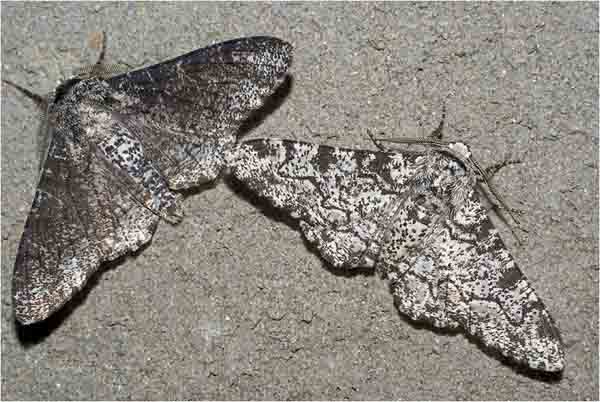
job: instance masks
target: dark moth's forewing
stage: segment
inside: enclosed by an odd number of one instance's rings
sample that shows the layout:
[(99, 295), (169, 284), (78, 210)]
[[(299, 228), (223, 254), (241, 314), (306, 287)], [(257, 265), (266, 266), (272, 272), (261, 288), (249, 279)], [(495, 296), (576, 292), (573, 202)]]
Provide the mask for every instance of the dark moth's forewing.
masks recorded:
[(103, 261), (111, 260), (136, 249), (151, 239), (159, 217), (174, 221), (180, 219), (179, 198), (171, 189), (188, 187), (217, 178), (222, 168), (225, 155), (234, 144), (237, 131), (244, 120), (261, 105), (283, 79), (291, 60), (291, 45), (276, 38), (259, 37), (240, 39), (198, 50), (172, 60), (106, 80), (95, 78), (69, 81), (58, 88), (47, 114), (50, 133), (50, 145), (41, 170), (38, 187), (18, 250), (13, 279), (13, 290), (16, 319), (25, 325), (45, 319), (64, 304), (82, 287)]
[(121, 121), (132, 130), (143, 130), (144, 134), (141, 139), (149, 156), (157, 163), (172, 188), (177, 189), (190, 187), (215, 179), (224, 166), (224, 151), (235, 144), (238, 129), (254, 110), (258, 109), (282, 81), (292, 60), (292, 48), (290, 44), (276, 38), (266, 37), (253, 37), (229, 41), (198, 50), (157, 65), (111, 78), (106, 82), (126, 99), (119, 113)]
[(561, 371), (564, 365), (564, 354), (559, 334), (549, 314), (511, 257), (479, 201), (475, 190), (476, 178), (458, 161), (442, 152), (434, 151), (422, 153), (397, 152), (387, 153), (335, 148), (291, 141), (257, 139), (242, 143), (233, 155), (231, 165), (233, 175), (248, 188), (297, 219), (306, 238), (315, 245), (323, 257), (333, 265), (347, 268), (375, 266), (388, 279), (399, 310), (414, 320), (427, 322), (439, 328), (460, 328), (486, 345), (517, 362), (538, 370)]

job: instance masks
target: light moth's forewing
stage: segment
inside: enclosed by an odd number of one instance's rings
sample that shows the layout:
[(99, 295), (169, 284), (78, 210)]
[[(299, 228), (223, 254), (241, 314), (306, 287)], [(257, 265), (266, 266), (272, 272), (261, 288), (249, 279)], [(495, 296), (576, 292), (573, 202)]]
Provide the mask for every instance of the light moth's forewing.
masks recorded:
[(235, 177), (277, 207), (288, 211), (293, 218), (299, 219), (301, 228), (308, 240), (316, 245), (325, 259), (334, 266), (350, 268), (373, 265), (372, 254), (377, 254), (383, 232), (379, 229), (390, 221), (395, 212), (398, 195), (402, 192), (402, 180), (391, 180), (408, 168), (409, 161), (416, 155), (405, 158), (390, 158), (389, 154), (341, 149), (307, 143), (279, 140), (251, 140), (242, 144), (236, 152), (233, 173)]
[(102, 263), (137, 249), (152, 238), (159, 217), (175, 222), (182, 217), (178, 195), (171, 190), (190, 187), (216, 178), (223, 167), (225, 156), (233, 145), (238, 129), (277, 87), (283, 80), (291, 59), (291, 45), (276, 38), (257, 37), (234, 40), (195, 51), (166, 62), (105, 80), (101, 78), (72, 79), (59, 86), (47, 113), (51, 142), (41, 170), (40, 181), (19, 247), (13, 278), (13, 289), (16, 319), (23, 324), (31, 324), (45, 319), (71, 298), (86, 282)]
[(405, 152), (386, 153), (334, 148), (298, 142), (275, 140), (252, 140), (241, 144), (233, 155), (231, 165), (233, 175), (248, 188), (297, 220), (307, 239), (315, 244), (323, 257), (334, 266), (350, 268), (373, 265), (388, 278), (399, 310), (414, 320), (427, 322), (437, 327), (458, 328), (477, 338), (485, 345), (516, 361), (537, 370), (562, 371), (564, 359), (559, 333), (545, 308), (514, 262), (491, 223), (475, 192), (476, 178), (464, 169), (461, 163), (440, 152), (413, 153)]

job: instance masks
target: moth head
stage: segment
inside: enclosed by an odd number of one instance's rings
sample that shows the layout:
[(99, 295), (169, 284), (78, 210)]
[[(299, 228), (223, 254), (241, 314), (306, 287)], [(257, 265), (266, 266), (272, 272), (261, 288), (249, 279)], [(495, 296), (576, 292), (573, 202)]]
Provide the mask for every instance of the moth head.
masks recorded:
[(454, 180), (455, 177), (468, 175), (471, 170), (470, 166), (471, 154), (469, 147), (465, 144), (460, 142), (446, 143), (436, 143), (431, 144), (438, 153), (434, 153), (433, 155), (440, 155), (432, 159), (436, 162), (431, 163), (434, 171), (445, 172), (442, 176), (447, 176), (450, 180)]
[(465, 197), (465, 191), (473, 187), (479, 178), (478, 170), (478, 166), (472, 157), (472, 153), (469, 147), (462, 142), (440, 143), (433, 144), (439, 153), (434, 153), (432, 167), (437, 173), (436, 177), (433, 182), (433, 187), (451, 198), (453, 205), (458, 205)]
[(473, 154), (470, 148), (467, 144), (460, 142), (452, 142), (447, 144), (446, 152), (456, 160), (456, 162), (461, 164), (464, 170), (461, 174), (469, 173), (475, 176), (479, 180), (485, 180), (485, 176), (480, 166), (477, 162), (473, 157)]
[(52, 99), (51, 103), (58, 103), (69, 93), (71, 89), (82, 80), (76, 77), (72, 77), (60, 83), (54, 90), (51, 94), (51, 99)]

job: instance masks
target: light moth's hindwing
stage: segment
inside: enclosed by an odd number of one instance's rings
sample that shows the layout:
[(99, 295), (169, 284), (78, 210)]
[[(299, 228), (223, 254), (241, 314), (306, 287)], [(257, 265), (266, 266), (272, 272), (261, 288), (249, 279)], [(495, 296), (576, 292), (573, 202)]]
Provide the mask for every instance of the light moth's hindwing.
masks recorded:
[[(564, 353), (559, 332), (545, 307), (510, 255), (480, 202), (473, 186), (459, 180), (449, 194), (434, 184), (430, 193), (425, 197), (409, 198), (401, 208), (379, 258), (379, 269), (386, 273), (397, 308), (413, 320), (427, 322), (438, 328), (459, 328), (481, 341), (484, 345), (515, 361), (537, 370), (553, 372), (562, 371), (564, 366)], [(456, 206), (450, 199), (461, 191), (462, 196), (455, 198)]]
[(559, 333), (547, 311), (509, 254), (479, 201), (475, 190), (476, 178), (452, 157), (436, 151), (422, 153), (398, 152), (386, 153), (335, 148), (299, 142), (275, 140), (252, 140), (241, 144), (232, 156), (232, 174), (248, 188), (297, 220), (306, 238), (316, 246), (325, 260), (337, 267), (375, 266), (388, 280), (398, 309), (413, 320), (427, 322), (436, 327), (460, 329), (512, 360), (538, 370), (554, 372), (563, 370), (564, 356)]
[(191, 187), (215, 179), (223, 168), (225, 157), (235, 142), (237, 131), (283, 80), (291, 59), (291, 45), (276, 38), (257, 37), (238, 39), (195, 51), (166, 62), (111, 78), (72, 79), (58, 87), (47, 113), (51, 142), (41, 168), (39, 183), (18, 249), (13, 278), (13, 295), (16, 319), (23, 324), (31, 324), (45, 319), (67, 302), (86, 282), (102, 263), (135, 250), (151, 239), (160, 217), (173, 222), (181, 219), (180, 197), (171, 190)]

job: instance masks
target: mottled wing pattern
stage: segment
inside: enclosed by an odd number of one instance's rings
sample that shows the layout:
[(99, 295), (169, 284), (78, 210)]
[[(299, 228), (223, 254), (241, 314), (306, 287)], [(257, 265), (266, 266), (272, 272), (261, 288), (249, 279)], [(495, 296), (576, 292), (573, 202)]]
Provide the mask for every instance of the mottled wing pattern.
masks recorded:
[(126, 191), (126, 187), (110, 169), (104, 158), (85, 142), (80, 141), (74, 132), (58, 126), (49, 148), (33, 203), (18, 250), (13, 279), (13, 289), (16, 319), (25, 325), (43, 320), (57, 310), (77, 292), (97, 269), (102, 261), (111, 260), (136, 249), (150, 240), (156, 228), (159, 217), (144, 207)]
[[(396, 305), (400, 311), (414, 320), (427, 322), (438, 328), (460, 328), (490, 348), (515, 361), (535, 369), (553, 372), (562, 370), (564, 366), (564, 353), (559, 332), (545, 307), (518, 267), (494, 228), (473, 187), (461, 189), (467, 194), (455, 207), (450, 201), (451, 192), (442, 197), (434, 190), (425, 197), (409, 197), (402, 207), (379, 257), (379, 268), (387, 274)], [(407, 238), (412, 230), (420, 240), (407, 246)]]
[(148, 157), (155, 161), (173, 189), (188, 188), (215, 179), (223, 168), (225, 151), (235, 146), (237, 130), (265, 101), (283, 81), (292, 59), (292, 46), (288, 43), (273, 37), (253, 37), (228, 41), (195, 51), (153, 66), (111, 78), (107, 82), (115, 91), (116, 115), (129, 130), (137, 133)]
[(234, 176), (249, 188), (270, 201), (274, 206), (289, 212), (292, 217), (300, 221), (300, 226), (307, 239), (316, 245), (325, 259), (334, 266), (349, 268), (373, 265), (383, 233), (381, 229), (394, 215), (403, 184), (403, 177), (409, 177), (412, 156), (348, 150), (307, 143), (281, 140), (260, 140), (249, 140), (239, 146), (230, 165)]
[(231, 162), (233, 175), (247, 187), (300, 221), (300, 226), (307, 239), (315, 244), (324, 258), (334, 265), (348, 268), (373, 265), (388, 278), (399, 310), (414, 320), (424, 321), (441, 328), (460, 328), (506, 356), (535, 369), (559, 372), (563, 367), (563, 352), (559, 334), (544, 306), (518, 268), (493, 227), (475, 192), (476, 179), (460, 162), (440, 152), (414, 153), (401, 152), (389, 153), (342, 149), (297, 142), (274, 140), (251, 140), (240, 145)]

